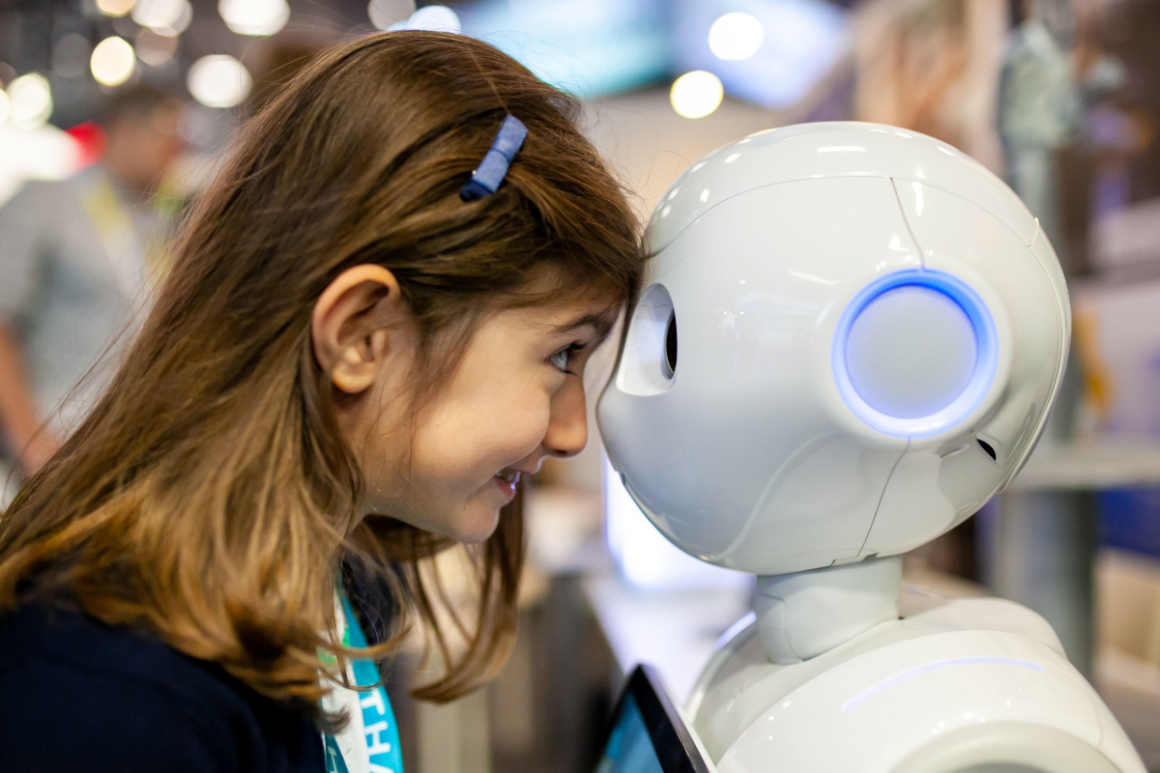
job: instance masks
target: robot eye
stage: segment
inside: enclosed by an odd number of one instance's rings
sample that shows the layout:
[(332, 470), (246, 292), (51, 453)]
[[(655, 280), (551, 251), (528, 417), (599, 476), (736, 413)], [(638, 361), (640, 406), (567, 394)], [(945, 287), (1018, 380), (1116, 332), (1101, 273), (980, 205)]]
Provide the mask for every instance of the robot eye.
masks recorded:
[(653, 284), (645, 290), (630, 320), (616, 380), (617, 387), (624, 392), (640, 396), (655, 395), (666, 391), (672, 386), (677, 363), (677, 326), (674, 303), (667, 289), (662, 284)]
[(677, 334), (677, 325), (675, 317), (675, 310), (669, 316), (665, 336), (665, 374), (667, 378), (672, 378), (675, 373), (677, 362), (678, 345)]

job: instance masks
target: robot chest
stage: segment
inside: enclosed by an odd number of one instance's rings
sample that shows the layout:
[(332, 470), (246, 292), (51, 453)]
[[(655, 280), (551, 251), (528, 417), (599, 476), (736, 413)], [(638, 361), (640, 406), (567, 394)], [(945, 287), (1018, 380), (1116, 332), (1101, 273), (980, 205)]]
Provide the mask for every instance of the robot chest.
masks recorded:
[(1033, 637), (1004, 631), (964, 630), (916, 635), (903, 622), (886, 624), (866, 637), (889, 642), (832, 665), (804, 663), (766, 669), (738, 669), (708, 690), (693, 720), (717, 769), (723, 773), (758, 773), (764, 771), (863, 771), (867, 773), (940, 770), (963, 769), (971, 754), (982, 755), (978, 761), (1037, 762), (1034, 771), (1137, 771), (1135, 754), (1100, 699), (1060, 652)]

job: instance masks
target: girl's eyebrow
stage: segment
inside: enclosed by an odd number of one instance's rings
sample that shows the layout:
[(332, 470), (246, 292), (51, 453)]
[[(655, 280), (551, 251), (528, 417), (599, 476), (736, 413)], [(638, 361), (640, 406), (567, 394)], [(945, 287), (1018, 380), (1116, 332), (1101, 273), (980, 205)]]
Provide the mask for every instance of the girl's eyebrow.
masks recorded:
[(608, 310), (589, 313), (569, 322), (553, 327), (553, 333), (560, 334), (572, 331), (585, 326), (592, 326), (598, 334), (606, 335), (615, 323), (615, 316), (610, 314)]

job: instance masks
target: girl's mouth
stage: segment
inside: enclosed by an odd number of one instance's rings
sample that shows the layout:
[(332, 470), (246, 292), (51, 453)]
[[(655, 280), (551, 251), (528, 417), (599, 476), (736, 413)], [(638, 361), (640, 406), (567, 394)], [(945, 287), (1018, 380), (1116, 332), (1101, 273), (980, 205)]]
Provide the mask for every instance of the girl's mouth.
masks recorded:
[(518, 471), (505, 469), (493, 476), (493, 480), (504, 496), (506, 500), (510, 502), (515, 496), (516, 488), (520, 475)]

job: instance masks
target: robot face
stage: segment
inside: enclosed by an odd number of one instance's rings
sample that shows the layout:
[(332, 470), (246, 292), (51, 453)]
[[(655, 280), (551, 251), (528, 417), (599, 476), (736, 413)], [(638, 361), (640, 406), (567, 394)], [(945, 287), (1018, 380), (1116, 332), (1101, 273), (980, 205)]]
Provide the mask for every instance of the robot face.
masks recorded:
[(1016, 473), (1037, 439), (1062, 375), (1070, 329), (1066, 290), (1057, 260), (1036, 222), (1013, 193), (986, 169), (941, 141), (890, 127), (849, 122), (788, 127), (751, 136), (696, 163), (665, 195), (645, 234), (652, 252), (649, 283), (631, 318), (617, 368), (597, 407), (608, 455), (634, 498), (657, 527), (680, 548), (711, 563), (763, 575), (793, 572), (913, 549), (967, 518)]

